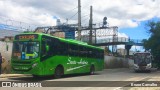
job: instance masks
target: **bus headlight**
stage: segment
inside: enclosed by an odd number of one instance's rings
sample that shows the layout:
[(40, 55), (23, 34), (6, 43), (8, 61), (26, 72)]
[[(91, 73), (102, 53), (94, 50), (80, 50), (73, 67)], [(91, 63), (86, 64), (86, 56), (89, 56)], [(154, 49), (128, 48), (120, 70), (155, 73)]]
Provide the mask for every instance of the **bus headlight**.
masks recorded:
[(39, 63), (34, 63), (32, 66), (32, 68), (36, 67), (38, 64)]
[(138, 68), (140, 67), (136, 64), (134, 64), (134, 68)]
[(148, 65), (147, 63), (147, 68), (151, 68), (151, 63), (149, 63)]

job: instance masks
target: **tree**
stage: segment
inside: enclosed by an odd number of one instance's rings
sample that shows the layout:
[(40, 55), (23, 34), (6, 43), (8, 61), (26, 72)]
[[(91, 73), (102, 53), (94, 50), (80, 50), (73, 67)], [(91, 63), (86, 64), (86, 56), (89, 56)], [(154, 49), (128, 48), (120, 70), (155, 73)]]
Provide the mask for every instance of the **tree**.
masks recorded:
[(159, 68), (160, 66), (160, 21), (154, 22), (156, 21), (149, 21), (146, 25), (147, 31), (150, 35), (149, 39), (147, 40), (144, 39), (143, 41), (144, 45), (144, 47), (147, 51), (148, 50), (150, 49), (153, 56), (154, 56), (154, 60)]

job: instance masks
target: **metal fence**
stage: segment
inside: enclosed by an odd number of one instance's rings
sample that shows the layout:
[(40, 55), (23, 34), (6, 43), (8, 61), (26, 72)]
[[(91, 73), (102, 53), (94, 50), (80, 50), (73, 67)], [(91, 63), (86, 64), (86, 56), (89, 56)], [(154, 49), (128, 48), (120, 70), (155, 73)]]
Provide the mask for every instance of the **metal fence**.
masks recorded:
[(119, 37), (117, 38), (106, 38), (97, 40), (97, 43), (104, 43), (117, 42), (129, 42), (129, 39), (124, 37)]
[(129, 42), (138, 43), (142, 43), (142, 40), (138, 39), (131, 39), (123, 37), (120, 37), (116, 38), (109, 38), (99, 39), (98, 38), (97, 43), (105, 43), (118, 42)]

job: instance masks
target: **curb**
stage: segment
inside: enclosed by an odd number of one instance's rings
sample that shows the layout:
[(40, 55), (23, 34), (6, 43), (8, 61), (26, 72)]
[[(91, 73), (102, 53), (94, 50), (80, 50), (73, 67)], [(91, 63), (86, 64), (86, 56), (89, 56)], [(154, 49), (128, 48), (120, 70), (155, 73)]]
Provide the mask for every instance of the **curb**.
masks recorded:
[(2, 74), (1, 73), (0, 78), (4, 78), (15, 77), (23, 76), (27, 76), (29, 75), (19, 74)]

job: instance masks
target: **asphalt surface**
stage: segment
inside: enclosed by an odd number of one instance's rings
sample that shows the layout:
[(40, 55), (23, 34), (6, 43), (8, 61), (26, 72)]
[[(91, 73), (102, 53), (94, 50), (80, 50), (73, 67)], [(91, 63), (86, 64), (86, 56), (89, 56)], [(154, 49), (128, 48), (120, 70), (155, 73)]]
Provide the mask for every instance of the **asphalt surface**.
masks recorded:
[[(30, 75), (19, 75), (12, 77), (11, 74), (8, 78), (7, 76), (2, 78), (0, 78), (0, 81), (9, 81), (19, 83), (17, 82), (23, 83), (27, 82), (28, 83), (41, 83), (41, 85), (39, 85), (43, 87), (32, 87), (22, 88), (12, 87), (12, 90), (27, 90), (31, 89), (38, 90), (43, 90), (44, 88), (48, 90), (143, 90), (160, 90), (160, 87), (130, 87), (131, 83), (133, 82), (140, 81), (160, 81), (160, 71), (154, 70), (151, 71), (153, 72), (142, 72), (136, 73), (131, 69), (122, 68), (120, 69), (106, 69), (102, 71), (96, 72), (95, 75), (82, 74), (80, 75), (66, 75), (59, 79), (56, 79), (50, 76), (51, 77), (46, 77), (34, 78)], [(8, 90), (11, 88), (7, 87), (3, 88), (1, 87), (0, 89), (3, 90)], [(128, 85), (129, 85), (129, 87), (124, 87)], [(122, 81), (124, 82), (121, 82)], [(156, 85), (156, 82), (155, 83)]]

